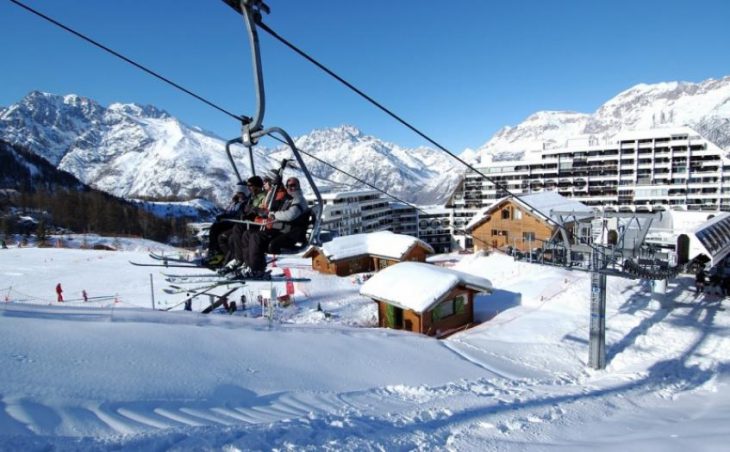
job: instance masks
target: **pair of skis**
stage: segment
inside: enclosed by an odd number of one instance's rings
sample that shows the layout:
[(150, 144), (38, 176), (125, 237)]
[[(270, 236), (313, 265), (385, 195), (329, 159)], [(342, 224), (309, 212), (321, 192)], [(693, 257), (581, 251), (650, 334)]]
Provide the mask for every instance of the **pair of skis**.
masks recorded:
[(179, 306), (188, 304), (192, 302), (192, 300), (200, 296), (206, 295), (214, 297), (214, 301), (200, 313), (208, 314), (225, 303), (230, 295), (241, 288), (240, 284), (222, 294), (214, 294), (210, 292), (224, 284), (212, 284), (214, 285), (205, 286), (195, 289), (189, 289), (185, 292), (189, 293), (190, 295), (180, 302), (168, 307), (161, 309), (163, 311), (169, 311)]
[(300, 277), (290, 277), (283, 273), (273, 275), (269, 274), (262, 278), (231, 277), (212, 274), (197, 274), (193, 275), (177, 274), (167, 274), (163, 273), (167, 282), (174, 284), (214, 283), (219, 282), (223, 284), (228, 283), (265, 282), (310, 282), (312, 279)]
[(170, 257), (154, 253), (149, 253), (150, 258), (161, 263), (145, 263), (130, 261), (130, 264), (137, 266), (164, 267), (189, 268), (208, 268), (202, 265), (202, 260), (188, 260), (178, 257)]
[[(173, 257), (155, 253), (150, 251), (149, 257), (156, 261), (162, 262), (161, 264), (157, 263), (139, 263), (130, 261), (131, 264), (141, 266), (167, 266), (178, 267), (182, 266), (186, 267), (209, 268), (203, 264), (202, 258), (199, 258), (191, 260), (180, 257)], [(277, 261), (277, 256), (267, 256), (266, 259), (267, 265)]]

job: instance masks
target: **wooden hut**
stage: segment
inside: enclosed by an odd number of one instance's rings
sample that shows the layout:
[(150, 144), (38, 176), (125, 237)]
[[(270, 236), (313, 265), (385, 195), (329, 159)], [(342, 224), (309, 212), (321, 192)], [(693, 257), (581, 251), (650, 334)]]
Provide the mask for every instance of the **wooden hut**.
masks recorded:
[(474, 322), (474, 297), (477, 292), (492, 292), (492, 283), (486, 279), (451, 269), (420, 262), (406, 262), (396, 264), (376, 274), (361, 287), (360, 294), (373, 299), (378, 305), (379, 327), (401, 329), (438, 337), (444, 337), (460, 329), (466, 328)]
[(510, 247), (523, 252), (542, 247), (543, 241), (547, 241), (554, 234), (558, 224), (565, 225), (566, 219), (572, 220), (590, 217), (594, 214), (591, 208), (579, 202), (566, 198), (555, 192), (549, 191), (518, 197), (509, 196), (498, 200), (493, 204), (477, 213), (465, 227), (466, 232), (472, 236), (475, 250), (504, 249)]
[(362, 272), (379, 271), (396, 263), (406, 261), (412, 261), (425, 262), (427, 256), (435, 252), (431, 246), (415, 237), (393, 233), (389, 231), (381, 231), (377, 232), (338, 237), (320, 247), (310, 247), (303, 256), (312, 258), (312, 267), (319, 272), (344, 276)]

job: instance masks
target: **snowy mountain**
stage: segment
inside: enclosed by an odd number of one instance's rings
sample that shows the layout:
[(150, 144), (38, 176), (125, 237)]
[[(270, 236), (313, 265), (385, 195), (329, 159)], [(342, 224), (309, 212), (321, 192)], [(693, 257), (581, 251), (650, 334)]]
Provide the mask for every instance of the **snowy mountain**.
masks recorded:
[(553, 111), (537, 112), (518, 125), (501, 129), (488, 141), (474, 152), (472, 158), (475, 163), (485, 163), (492, 160), (512, 160), (520, 158), (524, 151), (539, 149), (543, 147), (563, 147), (568, 139), (578, 136), (592, 135), (599, 140), (607, 140), (623, 131), (688, 126), (725, 150), (730, 152), (730, 75), (719, 80), (710, 79), (699, 83), (675, 82), (652, 84), (639, 84), (619, 94), (605, 103), (593, 114)]
[[(40, 92), (32, 92), (18, 103), (0, 110), (0, 138), (24, 146), (93, 187), (126, 198), (158, 198), (175, 199), (206, 198), (225, 205), (236, 183), (224, 150), (224, 141), (210, 134), (188, 126), (156, 107), (131, 104), (113, 104), (106, 108), (92, 100), (74, 95), (59, 96)], [(242, 148), (233, 150), (242, 171), (245, 175), (247, 161)], [(270, 166), (262, 157), (256, 164)]]
[[(126, 198), (186, 199), (207, 198), (222, 206), (227, 203), (235, 185), (235, 180), (225, 153), (225, 140), (181, 122), (167, 113), (154, 107), (131, 104), (115, 104), (105, 107), (90, 99), (74, 95), (60, 96), (36, 91), (31, 93), (18, 103), (0, 110), (0, 138), (24, 146), (93, 187)], [(438, 203), (449, 192), (455, 177), (446, 158), (435, 151), (424, 148), (407, 149), (366, 136), (352, 127), (316, 131), (297, 140), (302, 149), (356, 176), (411, 202)], [(313, 174), (361, 188), (360, 184), (322, 164), (313, 164)], [(268, 158), (265, 153), (255, 153), (257, 169), (276, 167), (283, 154), (277, 152)], [(247, 151), (241, 147), (234, 148), (234, 155), (242, 175), (250, 174)]]
[[(453, 161), (443, 153), (426, 147), (404, 148), (364, 134), (355, 127), (344, 125), (336, 128), (316, 130), (295, 140), (296, 147), (312, 155), (404, 200), (420, 204), (441, 204), (456, 184), (458, 177)], [(351, 178), (327, 165), (305, 157), (307, 165), (314, 174), (326, 180), (350, 186), (361, 186)], [(273, 154), (282, 157), (286, 156), (289, 151), (284, 148)]]

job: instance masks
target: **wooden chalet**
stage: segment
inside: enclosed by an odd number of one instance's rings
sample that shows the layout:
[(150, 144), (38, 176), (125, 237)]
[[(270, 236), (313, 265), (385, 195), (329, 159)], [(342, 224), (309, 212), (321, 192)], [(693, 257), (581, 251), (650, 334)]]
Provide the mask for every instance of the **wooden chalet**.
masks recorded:
[(476, 292), (492, 292), (492, 285), (489, 280), (462, 272), (425, 263), (415, 262), (404, 262), (393, 265), (377, 273), (361, 287), (360, 294), (373, 299), (378, 305), (379, 327), (400, 329), (438, 337), (444, 337), (454, 332), (468, 327), (474, 323), (474, 301)]
[(389, 231), (380, 231), (375, 233), (360, 234), (338, 237), (320, 247), (312, 247), (306, 251), (303, 257), (312, 257), (312, 268), (321, 273), (332, 274), (343, 276), (364, 272), (379, 271), (396, 263), (406, 261), (412, 261), (425, 262), (427, 256), (433, 254), (434, 250), (431, 246), (415, 237), (393, 233)]
[(591, 208), (579, 202), (564, 197), (555, 192), (549, 191), (519, 197), (509, 196), (498, 200), (490, 206), (477, 213), (465, 227), (466, 232), (472, 236), (475, 250), (504, 249), (511, 247), (522, 252), (526, 252), (542, 247), (543, 242), (549, 240), (555, 232), (558, 224), (566, 226), (566, 221), (590, 217), (594, 214)]

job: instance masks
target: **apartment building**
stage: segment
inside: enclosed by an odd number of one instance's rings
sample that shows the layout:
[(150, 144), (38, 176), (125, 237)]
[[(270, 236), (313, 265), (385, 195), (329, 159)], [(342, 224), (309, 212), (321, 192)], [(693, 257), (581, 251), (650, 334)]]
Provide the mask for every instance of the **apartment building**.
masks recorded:
[(391, 214), (389, 203), (377, 190), (356, 190), (352, 191), (321, 193), (324, 204), (321, 229), (331, 231), (337, 235), (341, 236), (385, 230), (390, 228)]
[(720, 148), (687, 127), (621, 133), (611, 141), (602, 143), (596, 137), (590, 136), (569, 140), (564, 147), (527, 151), (521, 161), (492, 162), (489, 167), (477, 168), (485, 177), (475, 172), (467, 172), (445, 206), (450, 210), (452, 222), (451, 232), (462, 246), (469, 246), (462, 225), (480, 209), (511, 193), (516, 195), (552, 191), (581, 203), (610, 211), (647, 212), (669, 208), (702, 211), (730, 210), (730, 162)]

